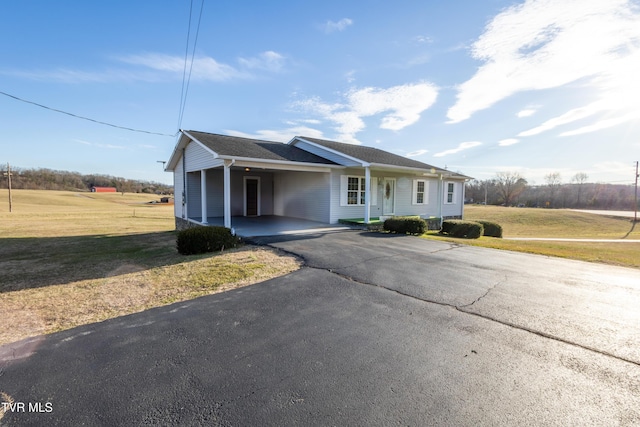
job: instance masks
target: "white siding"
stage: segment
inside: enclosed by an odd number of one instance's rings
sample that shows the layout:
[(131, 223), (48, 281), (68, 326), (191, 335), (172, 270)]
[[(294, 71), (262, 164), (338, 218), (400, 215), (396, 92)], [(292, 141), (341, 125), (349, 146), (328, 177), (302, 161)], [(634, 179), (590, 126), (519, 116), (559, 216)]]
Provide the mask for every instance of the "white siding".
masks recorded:
[[(364, 177), (365, 173), (364, 168), (349, 168), (342, 170), (331, 172), (331, 206), (330, 223), (337, 223), (339, 219), (358, 218), (364, 218), (365, 206), (341, 206), (341, 176), (355, 176)], [(380, 186), (382, 182), (382, 175), (374, 171), (371, 172), (372, 182), (372, 193), (375, 192), (377, 197), (371, 197), (372, 201), (376, 200), (376, 204), (371, 203), (370, 216), (375, 217), (382, 215), (382, 200), (383, 194)], [(373, 181), (378, 182), (375, 186)]]
[(301, 172), (275, 172), (273, 180), (274, 194), (273, 201), (274, 199), (273, 212), (275, 215), (286, 216), (305, 219), (327, 223), (329, 220), (329, 205), (330, 201), (329, 194), (329, 173)]
[(190, 142), (187, 146), (185, 150), (186, 164), (186, 169), (190, 172), (198, 170), (207, 169), (213, 166), (214, 159), (213, 155), (198, 143), (194, 142)]
[(207, 215), (210, 217), (224, 217), (224, 196), (223, 173), (222, 167), (215, 169), (207, 169)]
[[(456, 216), (461, 216), (463, 209), (463, 187), (464, 183), (456, 181), (447, 181), (445, 180), (443, 185), (442, 204), (443, 202), (442, 213), (443, 217)], [(447, 195), (446, 193), (447, 189), (446, 186), (447, 182), (453, 182), (455, 187), (454, 194), (454, 203), (446, 203), (446, 199)]]
[(201, 218), (201, 182), (200, 171), (196, 172), (191, 172), (187, 173), (187, 201), (188, 199), (187, 208), (187, 216), (190, 218)]
[[(395, 178), (396, 182), (395, 199), (395, 216), (414, 215), (419, 215), (423, 217), (438, 216), (439, 211), (438, 196), (438, 180), (428, 178), (373, 170), (371, 176), (377, 178), (377, 188), (371, 190), (377, 192), (377, 205), (371, 205), (370, 217), (378, 217), (384, 215), (382, 211), (384, 200), (384, 195), (382, 187), (385, 178)], [(358, 218), (364, 218), (364, 206), (340, 206), (341, 182), (341, 175), (364, 176), (364, 168), (354, 168), (335, 171), (331, 174), (331, 210), (330, 223), (337, 223), (339, 219)], [(427, 189), (428, 203), (423, 205), (413, 205), (413, 182), (415, 178), (424, 179)]]
[(303, 141), (298, 141), (295, 146), (306, 151), (332, 161), (338, 164), (346, 166), (360, 166), (361, 164), (343, 156), (334, 153), (310, 144)]
[(260, 178), (260, 215), (273, 215), (273, 173), (269, 172), (239, 171), (232, 171), (231, 176), (231, 216), (244, 216), (244, 177), (256, 177)]

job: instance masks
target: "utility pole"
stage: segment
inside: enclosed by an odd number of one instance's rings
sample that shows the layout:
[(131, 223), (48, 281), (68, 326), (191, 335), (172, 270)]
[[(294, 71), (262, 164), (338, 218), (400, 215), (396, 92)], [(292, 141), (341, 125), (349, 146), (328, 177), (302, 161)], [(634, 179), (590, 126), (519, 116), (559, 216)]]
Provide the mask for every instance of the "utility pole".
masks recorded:
[(7, 163), (7, 172), (6, 172), (2, 174), (8, 178), (8, 186), (9, 206), (9, 212), (12, 212), (12, 206), (11, 179), (12, 174), (11, 171), (10, 165), (11, 164)]
[(487, 205), (487, 201), (488, 185), (488, 180), (485, 180), (485, 190), (484, 203), (485, 207)]
[(638, 220), (638, 179), (640, 175), (639, 174), (639, 163), (640, 162), (636, 161), (635, 182), (635, 187), (634, 208), (634, 225)]

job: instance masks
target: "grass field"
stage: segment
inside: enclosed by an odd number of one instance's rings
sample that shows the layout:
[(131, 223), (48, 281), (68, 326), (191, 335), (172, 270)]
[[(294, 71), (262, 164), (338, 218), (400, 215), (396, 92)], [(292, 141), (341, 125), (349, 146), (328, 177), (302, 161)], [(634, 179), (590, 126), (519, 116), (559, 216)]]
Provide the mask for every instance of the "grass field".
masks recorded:
[[(0, 329), (0, 345), (27, 337), (61, 330), (257, 282), (293, 271), (301, 266), (296, 259), (270, 250), (248, 246), (218, 254), (183, 257), (175, 251), (173, 205), (148, 203), (158, 197), (141, 194), (105, 194), (26, 190), (13, 190), (13, 212), (9, 213), (6, 190), (0, 190), (0, 318), (5, 321)], [(561, 210), (525, 209), (485, 206), (467, 206), (464, 218), (493, 220), (503, 225), (505, 237), (621, 238), (630, 229), (630, 220)], [(603, 243), (518, 241), (485, 237), (475, 240), (445, 238), (431, 233), (426, 238), (487, 247), (512, 250), (640, 268), (640, 243)], [(640, 240), (640, 226), (627, 238)]]
[(158, 198), (153, 195), (131, 194), (105, 194), (26, 190), (13, 190), (13, 212), (9, 213), (6, 189), (0, 192), (0, 318), (7, 319), (0, 331), (0, 344), (11, 342), (30, 336), (66, 329), (166, 304), (257, 282), (293, 271), (300, 266), (295, 258), (248, 245), (225, 253), (185, 257), (176, 253), (173, 211), (173, 205), (147, 203)]
[[(510, 208), (495, 206), (467, 205), (465, 209), (465, 219), (478, 220), (482, 219), (496, 222), (503, 226), (504, 237), (536, 237), (590, 239), (622, 239), (631, 228), (631, 221), (627, 218), (600, 215), (564, 210), (525, 208)], [(483, 237), (479, 239), (457, 239), (440, 236), (435, 233), (428, 233), (425, 238), (441, 240), (470, 245), (531, 253), (631, 267), (640, 268), (640, 243), (565, 242), (549, 241), (521, 241)], [(640, 223), (627, 238), (631, 240), (640, 239)]]

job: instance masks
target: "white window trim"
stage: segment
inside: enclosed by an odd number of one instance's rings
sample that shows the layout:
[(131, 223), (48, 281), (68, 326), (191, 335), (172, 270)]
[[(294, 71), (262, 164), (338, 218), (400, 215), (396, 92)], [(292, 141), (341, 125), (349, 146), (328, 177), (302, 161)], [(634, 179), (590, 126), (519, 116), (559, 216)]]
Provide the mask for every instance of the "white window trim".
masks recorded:
[[(348, 204), (348, 178), (359, 178), (358, 187), (359, 189), (361, 188), (362, 182), (366, 182), (365, 176), (349, 175), (340, 175), (340, 206), (350, 207), (365, 206), (365, 203), (352, 204)], [(371, 189), (371, 193), (370, 202), (372, 206), (377, 206), (378, 184), (378, 177), (371, 177), (370, 182)], [(360, 194), (362, 190), (359, 190), (358, 191), (358, 203), (365, 198)]]
[[(412, 205), (427, 205), (429, 198), (429, 181), (424, 179), (414, 179), (413, 182)], [(421, 203), (417, 202), (418, 190), (418, 183), (420, 182), (424, 183), (423, 202)]]
[[(452, 205), (458, 203), (456, 202), (458, 190), (456, 183), (451, 181), (447, 181), (446, 183), (445, 181), (444, 196), (444, 204)], [(453, 186), (453, 192), (449, 193), (448, 189), (450, 184), (454, 185)], [(448, 194), (452, 194), (452, 200), (450, 203), (448, 200)]]

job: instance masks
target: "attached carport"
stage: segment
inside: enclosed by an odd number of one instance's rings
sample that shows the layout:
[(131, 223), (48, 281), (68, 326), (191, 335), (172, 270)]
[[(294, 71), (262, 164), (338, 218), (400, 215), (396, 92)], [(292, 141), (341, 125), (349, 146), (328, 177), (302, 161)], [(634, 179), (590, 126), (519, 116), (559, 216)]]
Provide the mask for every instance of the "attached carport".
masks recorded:
[[(184, 132), (168, 167), (174, 174), (176, 194), (181, 203), (176, 203), (175, 213), (178, 229), (193, 223), (205, 225), (218, 224), (235, 229), (240, 235), (265, 235), (260, 229), (280, 232), (314, 228), (323, 228), (330, 223), (331, 179), (331, 169), (343, 167), (332, 161), (290, 145), (250, 140), (247, 144), (241, 139), (209, 134)], [(243, 231), (250, 229), (252, 234)]]
[[(200, 223), (204, 225), (218, 223), (221, 217), (223, 226), (238, 229), (238, 220), (244, 218), (252, 221), (242, 221), (242, 225), (260, 223), (261, 218), (282, 217), (278, 222), (279, 227), (285, 227), (285, 218), (320, 223), (329, 223), (330, 190), (328, 185), (330, 172), (328, 168), (283, 165), (286, 169), (277, 167), (282, 165), (259, 164), (255, 162), (236, 161), (230, 166), (223, 165), (219, 167), (187, 172), (187, 197), (186, 208), (188, 221)], [(270, 225), (274, 222), (271, 218)]]

